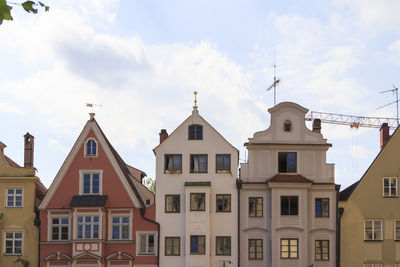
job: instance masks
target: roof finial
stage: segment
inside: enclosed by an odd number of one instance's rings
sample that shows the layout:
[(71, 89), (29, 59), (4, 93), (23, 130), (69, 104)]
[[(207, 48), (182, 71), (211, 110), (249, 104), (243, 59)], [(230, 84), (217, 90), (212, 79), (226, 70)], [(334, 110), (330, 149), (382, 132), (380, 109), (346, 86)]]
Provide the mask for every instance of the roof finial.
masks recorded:
[(194, 107), (197, 108), (197, 93), (199, 92), (195, 91), (194, 92), (195, 99), (194, 102)]

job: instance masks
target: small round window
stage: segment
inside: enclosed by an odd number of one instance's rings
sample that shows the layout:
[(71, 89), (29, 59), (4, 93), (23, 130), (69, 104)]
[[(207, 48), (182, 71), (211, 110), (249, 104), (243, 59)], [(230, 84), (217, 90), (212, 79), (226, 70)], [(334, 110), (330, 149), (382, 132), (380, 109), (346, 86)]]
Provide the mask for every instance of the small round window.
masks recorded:
[(292, 125), (290, 120), (286, 120), (284, 123), (284, 131), (286, 132), (290, 132), (292, 128)]

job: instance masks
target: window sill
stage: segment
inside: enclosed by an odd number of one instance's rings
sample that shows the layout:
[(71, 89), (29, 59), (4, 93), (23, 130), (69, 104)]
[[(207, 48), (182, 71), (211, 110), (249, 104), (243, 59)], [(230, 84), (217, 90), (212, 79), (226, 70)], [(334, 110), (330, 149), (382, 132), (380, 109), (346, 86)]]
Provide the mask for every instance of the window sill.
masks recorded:
[(23, 208), (23, 206), (7, 206), (4, 208)]
[(231, 171), (229, 170), (217, 170), (216, 173), (219, 174), (231, 174)]
[(147, 253), (141, 252), (137, 254), (140, 256), (156, 256), (156, 253)]
[(216, 213), (231, 213), (231, 210), (227, 211), (220, 211), (216, 210)]
[(394, 195), (396, 196), (383, 196), (383, 198), (398, 198), (398, 195)]
[(180, 254), (175, 255), (171, 255), (165, 254), (164, 256), (170, 257), (175, 256), (180, 256)]
[(383, 242), (383, 240), (364, 240), (364, 242), (373, 242), (371, 243), (378, 242)]
[(20, 253), (14, 253), (16, 254), (8, 253), (3, 253), (3, 256), (21, 256), (24, 254)]
[(206, 174), (209, 172), (205, 171), (197, 171), (199, 172), (190, 171), (190, 174)]
[(170, 170), (165, 170), (164, 173), (167, 174), (180, 174), (183, 172), (180, 170), (174, 170), (168, 171)]

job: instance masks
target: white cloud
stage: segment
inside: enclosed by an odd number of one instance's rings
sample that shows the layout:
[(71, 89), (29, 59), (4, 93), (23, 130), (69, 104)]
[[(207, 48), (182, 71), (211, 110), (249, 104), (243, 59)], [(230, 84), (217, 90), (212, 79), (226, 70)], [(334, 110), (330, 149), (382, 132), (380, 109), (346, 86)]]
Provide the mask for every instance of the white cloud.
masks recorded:
[(24, 114), (23, 110), (19, 108), (8, 103), (2, 102), (0, 102), (0, 111), (2, 111), (8, 113), (13, 113), (17, 114), (22, 115)]

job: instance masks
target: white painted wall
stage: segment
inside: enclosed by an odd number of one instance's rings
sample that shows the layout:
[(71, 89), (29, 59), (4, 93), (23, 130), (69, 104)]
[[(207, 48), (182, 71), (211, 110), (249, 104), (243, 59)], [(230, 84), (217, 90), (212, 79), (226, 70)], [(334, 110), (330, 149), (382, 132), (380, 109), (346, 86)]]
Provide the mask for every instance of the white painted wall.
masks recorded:
[[(191, 114), (179, 127), (175, 129), (165, 141), (154, 149), (156, 156), (156, 220), (161, 224), (160, 243), (160, 266), (205, 267), (218, 267), (223, 266), (221, 260), (230, 260), (232, 264), (226, 264), (226, 267), (232, 267), (237, 266), (237, 247), (238, 243), (237, 236), (238, 229), (237, 222), (238, 218), (237, 193), (236, 185), (238, 162), (238, 150), (231, 145), (210, 125), (199, 115), (196, 107)], [(164, 154), (182, 154), (182, 174), (164, 174)], [(208, 173), (190, 173), (190, 154), (208, 154)], [(206, 235), (206, 255), (190, 255), (190, 235)], [(181, 236), (181, 245), (180, 256), (165, 256), (165, 236)], [(216, 250), (215, 246), (216, 236), (231, 236), (231, 256), (215, 256)], [(190, 211), (190, 192), (206, 192), (206, 211)], [(180, 213), (165, 213), (165, 194), (181, 194), (181, 208)], [(231, 173), (216, 173), (216, 154), (231, 154)], [(216, 213), (216, 194), (231, 194), (231, 213)], [(188, 126), (192, 124), (199, 124), (203, 126), (203, 140), (188, 140)], [(206, 181), (211, 182), (211, 186), (185, 186), (185, 182), (201, 182)]]

